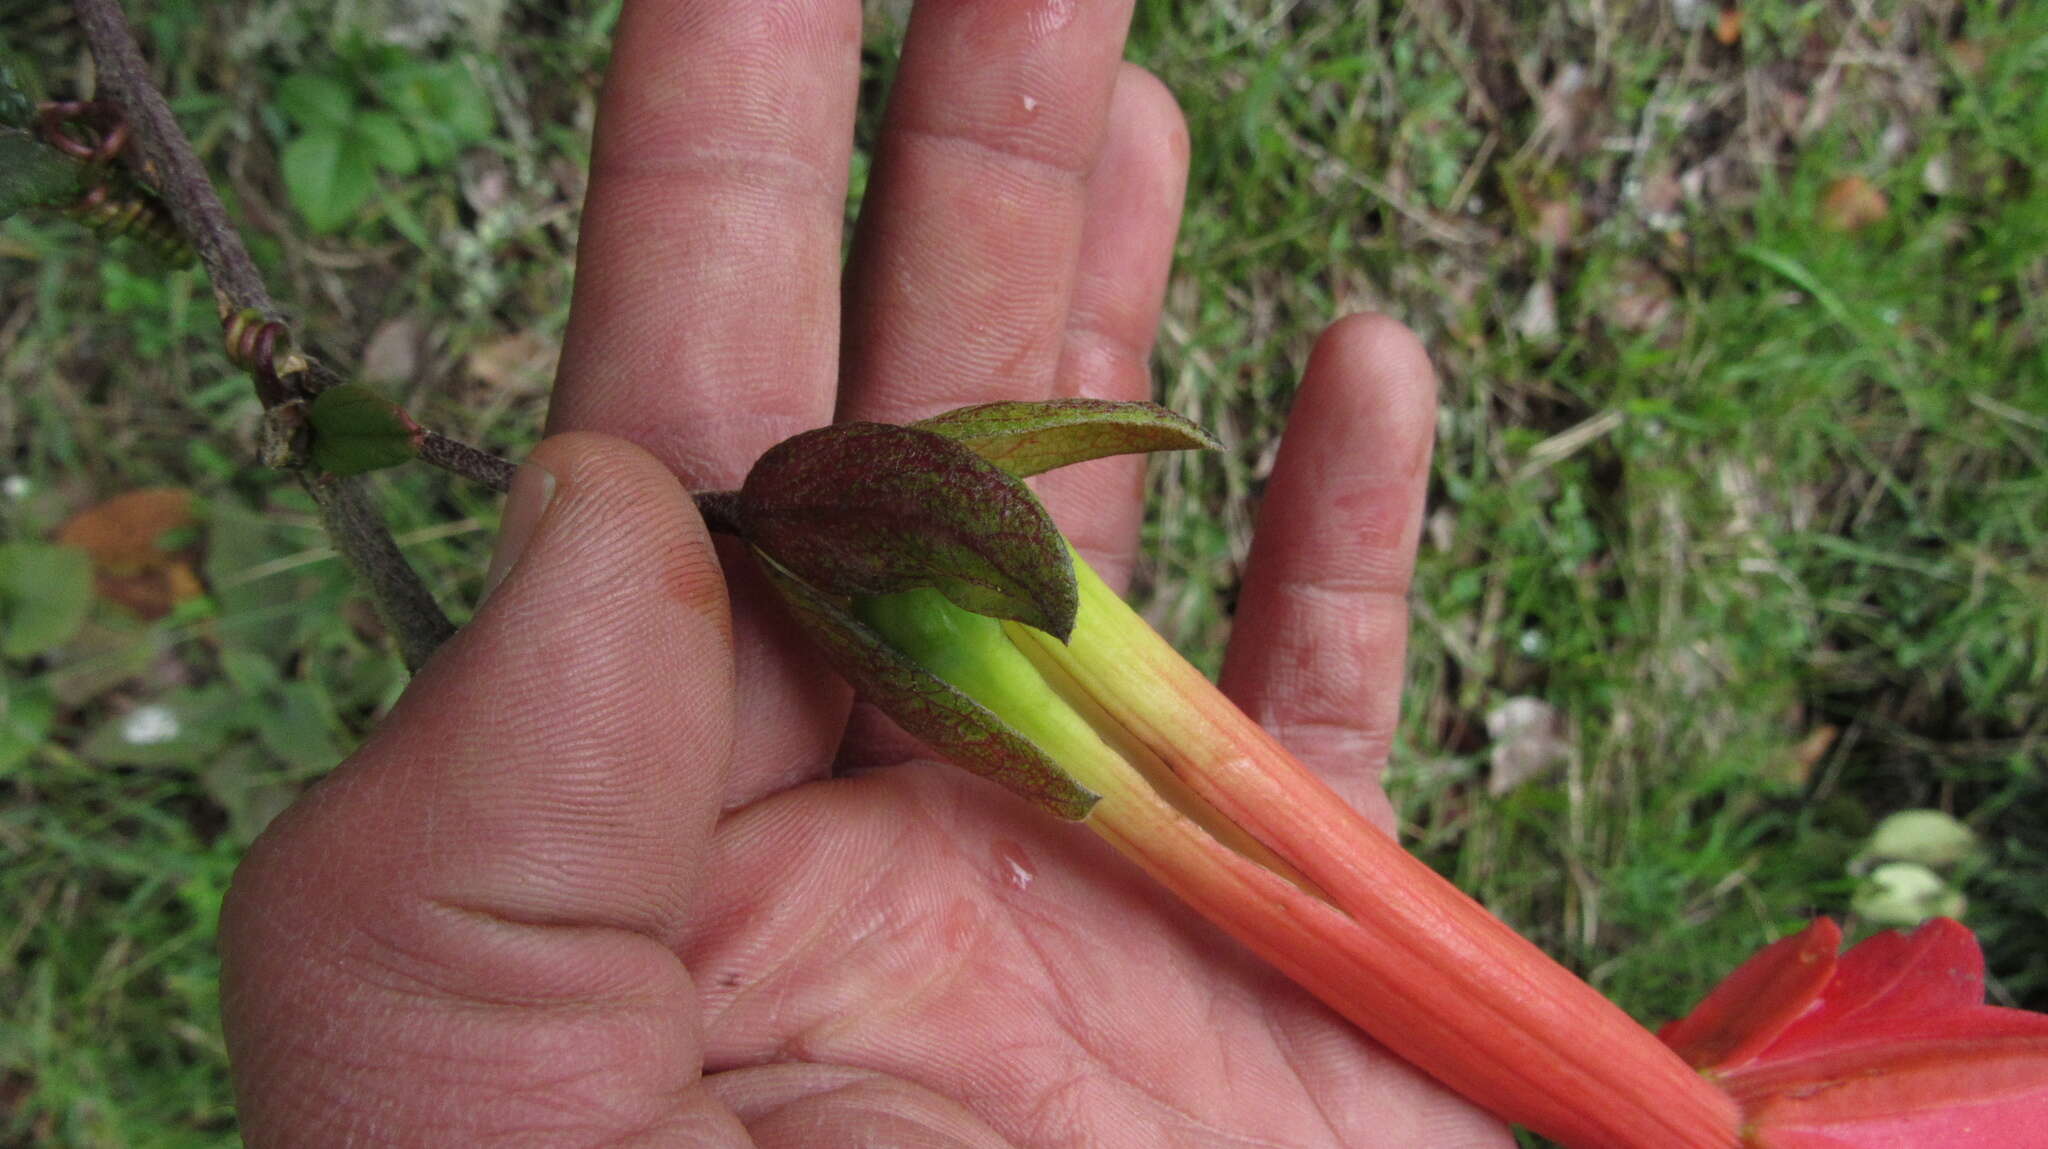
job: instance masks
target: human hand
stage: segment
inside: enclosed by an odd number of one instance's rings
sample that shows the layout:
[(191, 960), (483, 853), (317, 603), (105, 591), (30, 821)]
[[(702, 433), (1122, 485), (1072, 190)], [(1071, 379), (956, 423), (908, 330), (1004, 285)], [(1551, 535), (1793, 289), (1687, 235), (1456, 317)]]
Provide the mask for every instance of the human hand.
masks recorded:
[[(252, 1144), (1216, 1145), (1505, 1146), (1500, 1127), (1399, 1062), (1178, 904), (1094, 838), (890, 737), (803, 648), (738, 550), (722, 568), (684, 490), (730, 487), (772, 442), (839, 417), (899, 421), (982, 400), (1075, 394), (1140, 399), (1177, 221), (1188, 146), (1170, 95), (1119, 57), (1129, 1), (929, 0), (916, 10), (841, 298), (840, 231), (858, 62), (860, 6), (848, 0), (644, 0), (626, 7), (604, 99), (553, 431), (514, 486), (488, 601), (357, 754), (275, 823), (240, 870), (223, 923), (226, 1019), (245, 1134)], [(1395, 718), (1412, 565), (1434, 416), (1432, 371), (1413, 338), (1385, 319), (1337, 324), (1315, 349), (1268, 492), (1224, 678), (1229, 693), (1356, 803), (1389, 822), (1377, 779)], [(1035, 479), (1059, 522), (1105, 579), (1127, 578), (1138, 528), (1139, 464), (1111, 458)]]

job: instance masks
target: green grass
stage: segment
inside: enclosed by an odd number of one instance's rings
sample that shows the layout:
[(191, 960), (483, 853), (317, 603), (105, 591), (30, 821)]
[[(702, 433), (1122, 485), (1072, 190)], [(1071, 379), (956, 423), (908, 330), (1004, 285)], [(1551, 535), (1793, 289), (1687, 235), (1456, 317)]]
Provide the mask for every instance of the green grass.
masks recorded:
[[(2048, 1009), (2048, 782), (2048, 255), (2047, 9), (2037, 3), (1887, 4), (1876, 22), (1846, 4), (1746, 3), (1739, 46), (1675, 19), (1691, 5), (1399, 6), (1143, 2), (1130, 52), (1175, 88), (1192, 127), (1195, 169), (1156, 370), (1162, 399), (1219, 430), (1230, 452), (1161, 460), (1142, 590), (1150, 615), (1206, 666), (1217, 663), (1265, 470), (1314, 332), (1340, 311), (1377, 307), (1422, 331), (1445, 377), (1431, 519), (1419, 570), (1407, 714), (1390, 784), (1424, 856), (1641, 1017), (1670, 1018), (1755, 947), (1814, 913), (1849, 914), (1851, 860), (1877, 820), (1897, 809), (1935, 805), (1969, 821), (1983, 848), (1958, 876), (2003, 1001)], [(190, 488), (203, 513), (183, 541), (208, 593), (150, 624), (105, 605), (62, 647), (6, 662), (0, 747), (0, 1144), (216, 1145), (234, 1140), (215, 1006), (214, 912), (237, 855), (266, 817), (343, 752), (402, 688), (402, 668), (323, 545), (302, 495), (248, 463), (256, 403), (219, 353), (203, 283), (121, 262), (66, 221), (0, 224), (0, 426), (5, 540), (42, 540), (72, 512), (134, 487)], [(292, 127), (272, 103), (286, 76), (353, 74), (329, 44), (382, 34), (376, 16), (339, 28), (322, 4), (154, 4), (147, 24), (181, 115), (224, 182), (278, 291), (338, 360), (384, 363), (398, 397), (448, 431), (515, 454), (534, 440), (564, 314), (577, 200), (610, 9), (426, 30), (427, 54), (464, 63), (490, 98), (496, 134), (455, 161), (379, 178), (371, 224), (309, 239), (277, 174)], [(457, 613), (476, 593), (496, 500), (410, 469), (379, 480), (394, 526)], [(1517, 696), (1554, 706), (1572, 752), (1557, 770), (1490, 796), (1487, 715)], [(0, 28), (56, 91), (77, 81), (79, 45), (59, 6), (0, 0)], [(1829, 184), (1854, 174), (1888, 197), (1886, 218), (1847, 235), (1816, 225)], [(165, 707), (180, 733), (148, 747), (122, 737), (142, 707)], [(878, 17), (868, 87), (882, 92), (895, 41)]]

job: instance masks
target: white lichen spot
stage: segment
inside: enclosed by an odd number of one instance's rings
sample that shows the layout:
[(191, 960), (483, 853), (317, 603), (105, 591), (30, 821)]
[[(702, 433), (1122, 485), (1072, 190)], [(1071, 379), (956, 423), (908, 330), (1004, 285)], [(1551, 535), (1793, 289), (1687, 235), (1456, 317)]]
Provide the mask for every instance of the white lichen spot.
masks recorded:
[(32, 492), (34, 484), (27, 476), (16, 474), (7, 476), (0, 480), (0, 494), (4, 494), (8, 498), (18, 500), (24, 498)]
[(144, 705), (128, 713), (121, 721), (120, 732), (122, 739), (132, 745), (145, 746), (162, 744), (176, 738), (182, 730), (176, 713), (170, 708), (162, 705)]

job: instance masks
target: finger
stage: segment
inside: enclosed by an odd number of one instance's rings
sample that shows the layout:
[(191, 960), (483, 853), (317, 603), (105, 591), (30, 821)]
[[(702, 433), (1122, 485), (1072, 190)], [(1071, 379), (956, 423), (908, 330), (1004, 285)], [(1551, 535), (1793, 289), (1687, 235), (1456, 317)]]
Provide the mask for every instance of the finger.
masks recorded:
[(848, 319), (840, 411), (844, 417), (902, 422), (957, 405), (997, 398), (1034, 398), (1050, 395), (1062, 345), (1083, 223), (1087, 178), (1100, 152), (1131, 0), (979, 0), (920, 4), (913, 12), (857, 236), (847, 288)]
[[(1151, 395), (1150, 357), (1165, 293), (1186, 185), (1189, 152), (1187, 131), (1178, 106), (1165, 86), (1141, 67), (1125, 63), (1118, 76), (1101, 157), (1088, 181), (1078, 268), (1064, 332), (1054, 394), (1140, 401)], [(1142, 511), (1143, 457), (1118, 456), (1055, 470), (1036, 483), (1066, 534), (1102, 577), (1119, 590), (1128, 582)]]
[(635, 0), (622, 14), (602, 101), (577, 262), (575, 297), (549, 428), (601, 430), (641, 442), (681, 474), (692, 489), (733, 486), (754, 458), (780, 439), (829, 420), (836, 373), (842, 223), (858, 72), (860, 7), (845, 0)]
[[(551, 429), (598, 429), (643, 443), (696, 489), (734, 487), (755, 458), (778, 440), (830, 421), (837, 376), (841, 239), (859, 61), (860, 6), (847, 0), (632, 0), (622, 15), (603, 98), (578, 259), (575, 300), (550, 422)], [(805, 652), (739, 548), (731, 547), (740, 678), (750, 699), (727, 799), (735, 804), (828, 770), (846, 704), (846, 689)]]
[(1356, 316), (1333, 325), (1318, 342), (1302, 383), (1262, 505), (1222, 678), (1223, 689), (1309, 766), (1390, 828), (1392, 814), (1377, 784), (1398, 716), (1408, 616), (1406, 597), (1421, 523), (1435, 417), (1435, 374), (1415, 336), (1385, 316)]
[(357, 755), (271, 826), (239, 870), (223, 917), (224, 1011), (244, 1123), (253, 1143), (481, 1143), (512, 1132), (556, 1144), (656, 1126), (730, 1132), (737, 1126), (708, 1095), (687, 1088), (699, 1070), (695, 988), (671, 950), (719, 802), (733, 731), (731, 652), (723, 583), (701, 522), (675, 479), (650, 455), (614, 438), (574, 434), (545, 441), (516, 481), (500, 547), (520, 553), (474, 620), (424, 667), (398, 706)]

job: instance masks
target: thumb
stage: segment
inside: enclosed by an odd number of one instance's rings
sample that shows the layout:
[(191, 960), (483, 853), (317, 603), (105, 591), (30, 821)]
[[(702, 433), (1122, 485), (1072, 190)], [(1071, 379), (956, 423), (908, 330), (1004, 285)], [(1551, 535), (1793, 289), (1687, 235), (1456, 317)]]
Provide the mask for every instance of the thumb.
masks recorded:
[[(653, 457), (619, 439), (572, 433), (544, 441), (514, 481), (484, 604), (471, 622), (423, 667), (396, 708), (356, 755), (272, 824), (238, 872), (222, 920), (224, 1011), (244, 1122), (301, 1143), (317, 1099), (352, 1110), (336, 1128), (470, 1128), (472, 1121), (519, 1124), (524, 1079), (532, 1078), (536, 1116), (607, 1113), (620, 1090), (669, 1099), (697, 1073), (693, 1025), (646, 1025), (651, 1008), (694, 1009), (689, 981), (665, 943), (679, 930), (732, 754), (732, 658), (723, 577), (691, 498)], [(606, 1098), (563, 1098), (563, 1085), (605, 1092)]]

